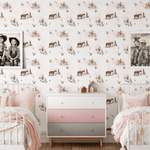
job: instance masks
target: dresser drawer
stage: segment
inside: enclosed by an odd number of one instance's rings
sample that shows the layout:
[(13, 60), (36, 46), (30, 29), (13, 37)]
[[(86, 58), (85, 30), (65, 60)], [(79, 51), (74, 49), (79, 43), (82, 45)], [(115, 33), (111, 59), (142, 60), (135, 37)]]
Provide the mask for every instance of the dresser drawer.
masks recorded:
[(105, 109), (97, 110), (87, 110), (83, 109), (85, 110), (48, 110), (48, 122), (105, 122)]
[(48, 136), (105, 136), (105, 123), (48, 123)]
[(106, 103), (105, 97), (48, 97), (47, 104), (47, 108), (50, 109), (105, 109)]

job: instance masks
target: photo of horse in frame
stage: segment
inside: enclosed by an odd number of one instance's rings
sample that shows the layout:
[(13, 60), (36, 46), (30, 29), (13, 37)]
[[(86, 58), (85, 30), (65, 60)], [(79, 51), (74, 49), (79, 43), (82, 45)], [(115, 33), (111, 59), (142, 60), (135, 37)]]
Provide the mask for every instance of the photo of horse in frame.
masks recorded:
[(150, 32), (131, 32), (130, 35), (130, 40), (129, 38), (130, 43), (129, 48), (129, 64), (130, 68), (149, 68), (150, 66)]

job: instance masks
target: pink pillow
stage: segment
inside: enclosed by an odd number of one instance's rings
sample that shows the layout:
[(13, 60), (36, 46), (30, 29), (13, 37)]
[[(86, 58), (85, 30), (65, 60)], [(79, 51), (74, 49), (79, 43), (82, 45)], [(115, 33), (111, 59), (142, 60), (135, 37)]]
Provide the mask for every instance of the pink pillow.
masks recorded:
[(126, 99), (125, 101), (125, 105), (126, 107), (125, 108), (127, 109), (135, 107), (138, 107), (145, 106), (145, 99)]
[(12, 106), (15, 107), (20, 107), (30, 110), (32, 112), (33, 111), (33, 107), (36, 96), (38, 93), (38, 91), (34, 92), (19, 93), (15, 94), (11, 96), (13, 104)]

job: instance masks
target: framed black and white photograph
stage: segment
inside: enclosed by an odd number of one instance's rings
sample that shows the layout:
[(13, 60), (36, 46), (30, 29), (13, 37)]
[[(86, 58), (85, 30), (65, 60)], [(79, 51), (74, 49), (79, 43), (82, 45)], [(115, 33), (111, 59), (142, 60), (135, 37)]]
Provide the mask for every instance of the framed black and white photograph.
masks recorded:
[(22, 69), (23, 65), (23, 44), (22, 40), (23, 42), (22, 35), (22, 31), (0, 31), (0, 68), (3, 69), (7, 68), (10, 69), (16, 69), (14, 68)]
[(130, 42), (129, 49), (129, 66), (132, 68), (149, 68), (150, 66), (150, 32), (131, 32), (130, 35), (130, 39), (129, 37)]

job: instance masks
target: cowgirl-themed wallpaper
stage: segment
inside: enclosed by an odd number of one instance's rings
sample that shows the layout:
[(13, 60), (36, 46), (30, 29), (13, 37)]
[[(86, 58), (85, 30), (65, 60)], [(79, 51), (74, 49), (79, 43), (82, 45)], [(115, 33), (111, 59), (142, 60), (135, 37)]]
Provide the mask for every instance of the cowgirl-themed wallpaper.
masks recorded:
[(107, 0), (103, 1), (97, 0), (76, 0), (72, 1), (68, 0), (36, 0), (17, 0), (0, 0), (0, 26), (2, 31), (23, 31), (23, 49), (24, 69), (12, 70), (14, 69), (0, 69), (0, 82), (5, 82), (23, 83), (25, 82), (34, 84), (36, 89), (39, 93), (37, 98), (36, 111), (36, 115), (41, 125), (42, 130), (44, 135), (46, 130), (45, 122), (46, 114), (46, 94), (53, 90), (56, 84), (61, 84), (65, 91), (78, 91), (81, 86), (87, 86), (93, 79), (98, 85), (98, 91), (102, 91), (107, 93), (107, 133), (110, 134), (110, 128), (117, 113), (117, 103), (116, 99), (117, 89), (120, 84), (125, 82), (129, 83), (134, 82), (141, 82), (148, 83), (150, 78), (150, 72), (148, 68), (129, 68), (129, 33), (143, 31), (149, 32), (150, 18), (150, 1), (146, 0), (141, 1), (133, 0)]

